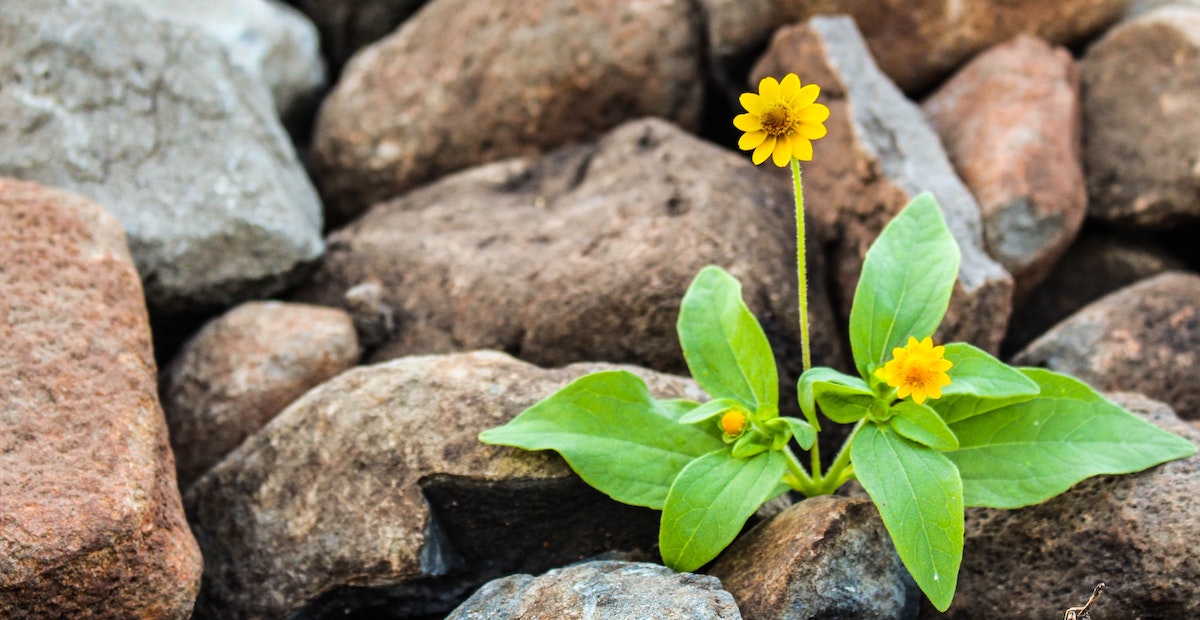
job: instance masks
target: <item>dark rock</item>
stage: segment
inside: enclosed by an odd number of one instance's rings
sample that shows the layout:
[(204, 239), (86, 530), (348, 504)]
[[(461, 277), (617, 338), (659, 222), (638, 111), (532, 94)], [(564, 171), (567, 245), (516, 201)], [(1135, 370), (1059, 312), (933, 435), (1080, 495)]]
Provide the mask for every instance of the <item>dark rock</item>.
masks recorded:
[(743, 616), (748, 620), (856, 619), (910, 619), (916, 616), (921, 594), (901, 561), (871, 500), (825, 496), (808, 499), (761, 523), (738, 539), (718, 557), (708, 572), (718, 577), (737, 602)]
[(0, 618), (186, 619), (190, 615), (200, 582), (201, 557), (183, 516), (163, 414), (158, 402), (148, 321), (140, 284), (119, 222), (99, 206), (73, 194), (24, 182), (0, 179), (0, 245), (6, 253), (0, 272), (0, 459)]
[(306, 391), (358, 363), (360, 352), (351, 318), (340, 309), (274, 302), (254, 302), (241, 305), (205, 325), (184, 347), (163, 374), (163, 406), (167, 416), (180, 484), (184, 488)]
[(692, 129), (698, 123), (701, 103), (700, 20), (689, 0), (670, 0), (648, 3), (565, 3), (554, 0), (516, 1), (433, 0), (397, 31), (355, 57), (324, 104), (318, 118), (313, 151), (314, 170), (332, 220), (345, 221), (376, 201), (388, 199), (446, 174), (478, 164), (519, 156), (529, 156), (563, 145), (593, 139), (622, 122), (644, 116), (659, 116)]
[(737, 607), (729, 593), (721, 589), (720, 581), (712, 577), (687, 573), (677, 573), (659, 564), (600, 561), (579, 564), (554, 570), (535, 578), (529, 575), (514, 575), (487, 583), (451, 614), (446, 620), (523, 620), (535, 618), (562, 620), (625, 620), (633, 618), (663, 620), (742, 620)]
[(1079, 231), (1087, 208), (1081, 151), (1081, 111), (1078, 75), (1070, 53), (1031, 36), (1024, 35), (981, 53), (921, 105), (937, 132), (955, 168), (978, 200), (982, 213), (984, 243), (989, 254), (1014, 276), (1016, 305), (1034, 286), (1043, 281)]
[(1087, 306), (1033, 342), (1014, 358), (1015, 364), (1040, 366), (1075, 376), (1101, 390), (1136, 391), (1166, 402), (1184, 419), (1200, 419), (1200, 386), (1196, 381), (1200, 360), (1200, 275), (1183, 272), (1168, 272), (1119, 290)]
[(886, 223), (919, 193), (930, 190), (937, 199), (962, 253), (960, 272), (948, 313), (936, 337), (940, 341), (968, 341), (990, 351), (998, 350), (1011, 309), (1012, 277), (984, 252), (979, 205), (954, 172), (937, 137), (917, 106), (907, 99), (875, 66), (851, 19), (817, 17), (804, 24), (780, 30), (752, 72), (752, 83), (767, 75), (781, 76), (799, 66), (803, 83), (816, 83), (822, 88), (821, 101), (831, 108), (827, 137), (816, 143), (814, 161), (805, 167), (804, 184), (806, 208), (822, 229), (828, 231), (843, 318), (848, 316), (865, 253)]

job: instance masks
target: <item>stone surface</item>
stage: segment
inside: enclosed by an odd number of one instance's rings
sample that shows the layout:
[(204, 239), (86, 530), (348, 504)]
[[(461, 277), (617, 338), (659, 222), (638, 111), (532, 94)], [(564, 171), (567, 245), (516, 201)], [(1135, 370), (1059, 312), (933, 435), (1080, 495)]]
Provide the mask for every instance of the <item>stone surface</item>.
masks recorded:
[[(650, 118), (621, 125), (597, 143), (569, 148), (538, 159), (511, 160), (465, 171), (392, 202), (380, 204), (351, 225), (329, 236), (330, 251), (311, 281), (296, 293), (297, 300), (346, 307), (346, 292), (365, 282), (379, 281), (384, 289), (383, 303), (395, 310), (395, 335), (371, 355), (377, 360), (419, 353), (486, 348), (503, 350), (542, 366), (557, 366), (583, 360), (625, 361), (669, 373), (686, 370), (675, 328), (680, 301), (695, 275), (707, 264), (721, 265), (742, 281), (744, 297), (762, 324), (782, 365), (783, 385), (793, 385), (800, 370), (796, 301), (794, 210), (790, 189), (775, 186), (745, 158), (704, 142), (663, 121)], [(814, 363), (841, 366), (845, 348), (829, 308), (822, 277), (809, 278)], [(807, 248), (814, 275), (823, 273), (820, 246), (815, 240)]]
[(162, 394), (180, 485), (184, 488), (207, 469), (309, 389), (355, 365), (361, 355), (351, 317), (339, 309), (277, 302), (252, 302), (241, 305), (208, 323), (189, 341), (163, 373)]
[(322, 253), (320, 204), (277, 119), (267, 90), (233, 66), (219, 45), (197, 31), (148, 17), (133, 7), (82, 0), (1, 0), (0, 9), (0, 153), (0, 174), (64, 187), (91, 198), (115, 214), (124, 227), (152, 311), (175, 312), (222, 306), (252, 296), (265, 296), (294, 281), (299, 271)]
[(917, 614), (921, 594), (897, 554), (871, 499), (822, 496), (803, 501), (756, 527), (736, 540), (711, 566), (709, 572), (718, 577), (737, 602), (743, 617), (749, 620), (864, 619), (912, 619)]
[(515, 575), (489, 582), (452, 613), (446, 620), (527, 620), (532, 619), (579, 620), (625, 620), (635, 618), (661, 620), (741, 620), (742, 616), (729, 593), (721, 589), (721, 583), (713, 577), (675, 572), (659, 564), (601, 561), (584, 563), (550, 571), (536, 578), (529, 575)]
[(1101, 390), (1135, 391), (1166, 402), (1184, 419), (1200, 419), (1200, 386), (1196, 381), (1200, 360), (1200, 275), (1186, 272), (1169, 272), (1116, 291), (1087, 306), (1034, 341), (1014, 358), (1015, 364), (1040, 366), (1075, 376)]
[(1087, 208), (1081, 149), (1081, 110), (1078, 75), (1070, 52), (1025, 34), (979, 55), (921, 104), (941, 140), (952, 163), (979, 203), (983, 221), (983, 234), (986, 250), (1014, 277), (1016, 303), (1045, 278), (1080, 230)]
[(312, 108), (320, 90), (325, 86), (325, 66), (320, 54), (320, 43), (317, 28), (295, 9), (276, 0), (225, 0), (198, 2), (183, 0), (119, 0), (139, 7), (152, 16), (200, 29), (220, 42), (228, 52), (232, 62), (266, 85), (272, 93), (277, 113), (285, 121)]
[(356, 51), (386, 36), (423, 5), (426, 0), (292, 0), (293, 4), (307, 15), (318, 27), (322, 44), (332, 72), (338, 73)]
[(884, 225), (916, 195), (929, 190), (937, 199), (962, 253), (960, 272), (947, 316), (935, 338), (940, 341), (967, 341), (991, 351), (998, 350), (1011, 311), (1012, 277), (984, 252), (979, 205), (955, 173), (937, 137), (921, 113), (875, 66), (865, 45), (849, 17), (815, 18), (804, 24), (780, 30), (750, 76), (754, 84), (764, 75), (782, 76), (800, 66), (802, 82), (819, 84), (822, 89), (820, 100), (831, 108), (827, 137), (815, 143), (814, 163), (804, 169), (805, 208), (833, 237), (829, 240), (843, 317), (847, 318), (865, 253)]
[(0, 488), (0, 618), (187, 619), (199, 588), (201, 559), (181, 507), (164, 419), (158, 401), (148, 322), (140, 286), (120, 225), (113, 216), (83, 197), (31, 183), (0, 179), (0, 245), (6, 254), (0, 269)]
[(700, 0), (706, 10), (709, 43), (716, 70), (737, 61), (762, 45), (777, 28), (797, 23), (819, 14), (847, 14), (855, 20), (880, 68), (906, 92), (918, 92), (929, 88), (979, 52), (1022, 33), (1033, 34), (1056, 44), (1072, 45), (1085, 41), (1120, 17), (1129, 0), (1061, 0), (1051, 3), (1040, 0), (1008, 0), (1001, 2), (946, 0), (913, 0), (881, 2), (872, 0)]
[(1154, 10), (1116, 27), (1090, 47), (1080, 63), (1084, 97), (1084, 154), (1089, 196), (1089, 215), (1119, 224), (1147, 228), (1166, 228), (1185, 221), (1200, 220), (1200, 15), (1200, 7), (1177, 5)]
[[(658, 512), (618, 504), (582, 483), (552, 451), (535, 453), (479, 443), (477, 433), (500, 424), (585, 373), (614, 368), (608, 365), (584, 364), (544, 371), (496, 351), (443, 356), (409, 357), (346, 372), (305, 394), (198, 480), (185, 495), (185, 504), (205, 557), (205, 578), (195, 617), (228, 619), (288, 617), (293, 611), (307, 617), (302, 606), (321, 597), (327, 608), (363, 611), (372, 588), (429, 586), (440, 578), (452, 589), (517, 572), (540, 572), (611, 549), (647, 547), (657, 539)], [(702, 398), (702, 394), (691, 380), (632, 369), (647, 379), (651, 392), (660, 398)], [(392, 614), (416, 616), (448, 613), (457, 602), (404, 600), (393, 592), (381, 594)]]
[(698, 124), (702, 89), (699, 15), (688, 0), (616, 3), (575, 3), (552, 0), (438, 0), (425, 6), (396, 32), (355, 57), (320, 111), (313, 148), (314, 172), (332, 220), (346, 220), (374, 202), (391, 198), (447, 173), (481, 163), (542, 152), (557, 146), (593, 139), (622, 122), (644, 116), (658, 116), (691, 128)]
[(1091, 302), (1119, 289), (1169, 270), (1181, 270), (1185, 265), (1155, 244), (1092, 226), (1084, 229), (1043, 283), (1034, 289), (1014, 312), (1003, 348), (1010, 353), (1018, 351), (1056, 324)]
[[(1013, 510), (974, 508), (966, 510), (965, 550), (955, 600), (947, 614), (939, 614), (926, 601), (920, 618), (1015, 620), (1061, 617), (1068, 607), (1082, 605), (1096, 583), (1103, 582), (1108, 586), (1093, 610), (1093, 618), (1187, 618), (1200, 612), (1200, 560), (1194, 550), (1200, 535), (1200, 520), (1196, 519), (1200, 482), (1200, 454), (1129, 475), (1096, 477), (1081, 482), (1066, 493), (1039, 505)], [(1200, 444), (1200, 433), (1177, 418), (1169, 407), (1137, 394), (1108, 394), (1114, 402)]]

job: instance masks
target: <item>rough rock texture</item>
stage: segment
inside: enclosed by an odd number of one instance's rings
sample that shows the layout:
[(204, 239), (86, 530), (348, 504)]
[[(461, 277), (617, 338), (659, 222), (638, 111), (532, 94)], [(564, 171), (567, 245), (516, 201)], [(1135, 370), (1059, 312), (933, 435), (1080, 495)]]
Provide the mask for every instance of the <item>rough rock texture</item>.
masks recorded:
[(319, 48), (319, 37), (316, 27), (295, 9), (276, 0), (226, 0), (199, 2), (188, 0), (119, 0), (140, 7), (152, 16), (199, 28), (224, 46), (234, 64), (265, 84), (272, 93), (277, 113), (286, 120), (311, 108), (318, 93), (325, 85), (325, 71)]
[(158, 403), (148, 321), (138, 278), (117, 220), (97, 205), (78, 196), (31, 183), (0, 179), (0, 245), (6, 253), (0, 269), (0, 502), (0, 618), (187, 619), (199, 588), (201, 557), (181, 509), (164, 419)]
[[(1092, 611), (1096, 620), (1112, 618), (1149, 619), (1188, 618), (1200, 612), (1200, 560), (1195, 551), (1200, 535), (1200, 521), (1196, 517), (1200, 486), (1200, 454), (1133, 475), (1096, 477), (1081, 482), (1066, 493), (1044, 503), (1017, 510), (967, 509), (965, 549), (955, 600), (947, 614), (939, 614), (926, 601), (920, 618), (943, 619), (1027, 620), (1033, 618), (1060, 618), (1068, 607), (1082, 605), (1095, 583), (1106, 582), (1107, 589)], [(1108, 394), (1114, 402), (1200, 444), (1200, 432), (1179, 420), (1167, 406), (1136, 394)]]
[(322, 46), (333, 73), (338, 73), (354, 52), (388, 35), (427, 0), (291, 0), (294, 5), (309, 16), (319, 29)]
[(1119, 289), (1170, 270), (1182, 270), (1185, 265), (1157, 245), (1093, 227), (1085, 227), (1044, 282), (1033, 290), (1015, 311), (1003, 347), (1007, 352), (1016, 352), (1056, 324), (1091, 302)]
[(1160, 7), (1170, 5), (1185, 5), (1189, 6), (1200, 7), (1200, 0), (1131, 0), (1125, 12), (1124, 17), (1127, 20), (1136, 17)]
[(206, 324), (182, 349), (163, 374), (162, 395), (180, 484), (183, 488), (306, 391), (356, 364), (361, 354), (351, 317), (339, 309), (277, 302), (253, 302), (239, 306)]
[(907, 92), (918, 92), (931, 86), (976, 54), (991, 46), (1023, 33), (1034, 34), (1053, 43), (1069, 45), (1085, 41), (1121, 16), (1129, 0), (1008, 0), (1000, 2), (945, 0), (737, 0), (700, 0), (706, 9), (709, 42), (717, 69), (761, 46), (777, 28), (797, 23), (817, 14), (847, 14), (855, 20), (881, 69)]
[(64, 187), (90, 197), (116, 215), (126, 231), (151, 309), (172, 312), (224, 305), (238, 299), (272, 293), (295, 279), (297, 271), (322, 253), (320, 203), (279, 124), (266, 88), (232, 67), (221, 46), (194, 30), (147, 17), (137, 8), (88, 0), (1, 0), (0, 13), (0, 174)]
[(617, 3), (546, 0), (438, 0), (425, 6), (396, 32), (355, 57), (321, 108), (313, 148), (314, 171), (332, 220), (348, 219), (375, 201), (387, 199), (450, 172), (481, 163), (534, 154), (561, 145), (592, 139), (625, 120), (657, 115), (692, 129), (698, 123), (701, 99), (699, 15), (689, 0)]
[[(305, 394), (196, 482), (184, 499), (205, 558), (205, 580), (197, 608), (197, 619), (282, 618), (323, 594), (342, 601), (334, 608), (362, 610), (373, 593), (338, 587), (379, 588), (430, 583), (438, 578), (478, 583), (513, 572), (541, 572), (606, 550), (649, 546), (657, 537), (658, 512), (618, 504), (582, 483), (553, 452), (532, 453), (479, 443), (478, 432), (503, 423), (580, 375), (614, 367), (589, 363), (545, 371), (494, 351), (444, 356), (410, 357), (348, 371)], [(647, 379), (651, 392), (660, 398), (703, 398), (692, 381), (630, 368)], [(393, 613), (424, 603), (381, 596)], [(419, 608), (424, 614), (447, 613), (458, 601), (439, 609)]]
[[(546, 367), (586, 360), (628, 362), (666, 372), (685, 370), (675, 327), (681, 298), (698, 271), (707, 264), (721, 265), (742, 281), (744, 296), (770, 338), (783, 365), (784, 385), (793, 384), (800, 371), (796, 304), (794, 214), (790, 190), (771, 184), (746, 158), (701, 141), (662, 120), (650, 119), (623, 124), (595, 144), (569, 148), (538, 159), (511, 160), (469, 170), (375, 208), (329, 238), (330, 252), (311, 281), (296, 293), (299, 300), (344, 307), (346, 292), (364, 282), (379, 281), (385, 290), (382, 302), (396, 311), (396, 326), (392, 338), (371, 355), (376, 360), (418, 353), (497, 348)], [(810, 291), (814, 363), (842, 366), (844, 337), (837, 332), (821, 278), (813, 276)], [(820, 245), (814, 241), (808, 248), (814, 275), (822, 272)]]
[(532, 619), (579, 620), (625, 620), (632, 619), (677, 620), (741, 620), (742, 616), (729, 593), (721, 589), (721, 584), (716, 578), (688, 573), (677, 573), (659, 564), (600, 561), (583, 563), (550, 571), (536, 578), (529, 575), (515, 575), (489, 582), (452, 613), (446, 620), (527, 620)]
[(1015, 364), (1040, 366), (1073, 375), (1101, 390), (1135, 391), (1168, 403), (1183, 419), (1200, 419), (1200, 387), (1196, 381), (1200, 360), (1200, 274), (1181, 272), (1168, 272), (1119, 290), (1087, 306), (1033, 342), (1014, 358)]
[(756, 527), (736, 540), (711, 566), (709, 572), (718, 577), (737, 602), (743, 616), (748, 620), (866, 619), (878, 620), (915, 618), (921, 594), (897, 554), (875, 507), (870, 499), (823, 496), (803, 501)]
[(984, 252), (979, 207), (972, 195), (957, 177), (935, 133), (917, 108), (877, 69), (851, 19), (817, 17), (804, 24), (780, 30), (750, 76), (754, 84), (764, 75), (781, 76), (800, 67), (804, 83), (818, 83), (822, 89), (820, 101), (831, 107), (827, 136), (815, 144), (815, 163), (805, 168), (804, 184), (806, 208), (832, 237), (830, 245), (844, 316), (848, 317), (866, 249), (890, 219), (920, 192), (930, 191), (937, 199), (962, 252), (961, 270), (948, 313), (936, 339), (970, 342), (992, 351), (998, 350), (1011, 309), (1012, 277)]
[(983, 220), (983, 234), (986, 250), (1014, 277), (1016, 303), (1045, 278), (1077, 234), (1086, 214), (1087, 198), (1082, 167), (1079, 81), (1074, 62), (1068, 50), (1055, 48), (1035, 37), (1025, 35), (981, 53), (921, 105), (939, 136), (952, 163), (979, 203)]
[(1090, 48), (1080, 63), (1084, 97), (1084, 153), (1089, 195), (1089, 215), (1125, 225), (1149, 228), (1166, 228), (1184, 221), (1200, 219), (1200, 7), (1182, 5), (1159, 8), (1117, 27)]

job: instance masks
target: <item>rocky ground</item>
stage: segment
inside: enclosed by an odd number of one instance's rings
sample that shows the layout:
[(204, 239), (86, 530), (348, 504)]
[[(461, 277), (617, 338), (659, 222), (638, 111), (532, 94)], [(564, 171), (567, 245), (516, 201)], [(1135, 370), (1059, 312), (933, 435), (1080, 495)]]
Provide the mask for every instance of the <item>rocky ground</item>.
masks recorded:
[(815, 363), (848, 369), (845, 323), (864, 252), (887, 220), (920, 191), (933, 191), (964, 254), (959, 279), (938, 341), (967, 340), (1012, 362), (1074, 373), (1132, 411), (1200, 443), (1200, 74), (1200, 2), (1076, 0), (833, 2), (829, 0), (365, 0), (293, 1), (0, 0), (0, 618), (488, 618), (1052, 618), (1085, 601), (1097, 581), (1108, 584), (1094, 618), (1183, 618), (1200, 612), (1200, 455), (1128, 476), (1093, 478), (1045, 504), (1015, 511), (970, 509), (958, 595), (946, 615), (928, 606), (900, 563), (872, 504), (856, 494), (774, 504), (702, 574), (677, 574), (656, 563), (657, 512), (617, 504), (580, 482), (557, 456), (483, 445), (475, 437), (581, 375), (618, 364), (646, 378), (656, 397), (706, 398), (684, 372), (674, 327), (682, 293), (701, 266), (718, 263), (739, 278), (778, 355), (785, 390), (800, 373), (790, 175), (736, 150), (737, 96), (763, 76), (793, 72), (821, 86), (830, 130), (804, 168)]

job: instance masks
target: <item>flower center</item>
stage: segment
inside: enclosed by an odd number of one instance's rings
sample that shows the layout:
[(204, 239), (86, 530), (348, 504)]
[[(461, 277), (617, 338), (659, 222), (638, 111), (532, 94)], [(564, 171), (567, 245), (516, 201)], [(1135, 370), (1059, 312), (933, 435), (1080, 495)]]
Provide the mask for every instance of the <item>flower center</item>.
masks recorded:
[(922, 364), (911, 364), (904, 370), (903, 379), (903, 383), (913, 386), (920, 386), (933, 382), (933, 378), (932, 374), (927, 366)]
[(781, 104), (777, 104), (762, 111), (760, 119), (763, 130), (770, 136), (778, 137), (786, 134), (792, 125), (791, 110), (786, 106)]
[(721, 429), (727, 434), (733, 436), (741, 434), (745, 427), (746, 421), (746, 416), (738, 410), (730, 410), (722, 415), (719, 422)]

